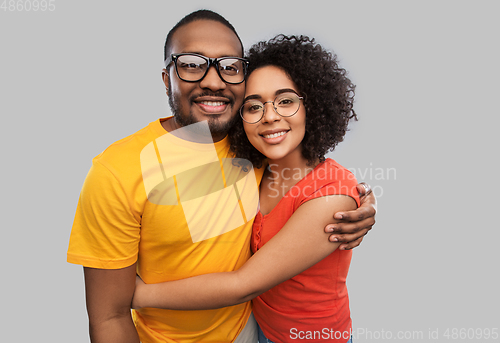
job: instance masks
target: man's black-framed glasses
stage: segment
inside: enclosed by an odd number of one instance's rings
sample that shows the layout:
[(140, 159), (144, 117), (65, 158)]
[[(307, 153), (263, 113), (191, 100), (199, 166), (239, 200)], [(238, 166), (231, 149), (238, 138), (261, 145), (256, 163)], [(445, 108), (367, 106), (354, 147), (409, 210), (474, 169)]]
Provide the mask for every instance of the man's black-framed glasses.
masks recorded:
[(214, 66), (220, 78), (225, 82), (229, 84), (241, 84), (245, 79), (248, 63), (247, 59), (236, 57), (209, 58), (202, 55), (191, 53), (181, 53), (179, 54), (172, 54), (165, 62), (166, 68), (168, 68), (171, 63), (174, 63), (176, 72), (179, 78), (186, 82), (199, 82), (205, 77), (209, 70), (210, 66)]
[(300, 101), (305, 98), (291, 92), (287, 92), (278, 95), (274, 101), (269, 101), (262, 103), (261, 101), (253, 99), (247, 100), (240, 109), (240, 117), (246, 122), (250, 124), (254, 124), (258, 122), (263, 118), (265, 111), (265, 103), (272, 103), (275, 112), (282, 117), (290, 117), (296, 114), (300, 107)]

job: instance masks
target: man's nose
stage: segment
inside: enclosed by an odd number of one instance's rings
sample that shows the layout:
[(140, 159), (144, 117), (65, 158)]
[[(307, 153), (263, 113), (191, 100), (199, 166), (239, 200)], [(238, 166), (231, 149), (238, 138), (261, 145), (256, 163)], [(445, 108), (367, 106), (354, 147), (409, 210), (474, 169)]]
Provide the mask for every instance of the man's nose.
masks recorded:
[(213, 65), (209, 67), (209, 68), (206, 75), (205, 76), (200, 82), (200, 87), (203, 88), (207, 88), (213, 91), (221, 90), (226, 88), (226, 83), (222, 80), (217, 71), (215, 65)]

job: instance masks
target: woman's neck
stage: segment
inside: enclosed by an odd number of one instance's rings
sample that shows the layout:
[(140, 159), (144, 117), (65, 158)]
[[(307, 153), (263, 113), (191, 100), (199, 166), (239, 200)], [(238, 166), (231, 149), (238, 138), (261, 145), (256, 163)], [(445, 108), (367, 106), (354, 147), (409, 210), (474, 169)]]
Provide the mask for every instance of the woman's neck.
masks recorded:
[(302, 179), (316, 167), (319, 161), (317, 161), (311, 165), (308, 165), (308, 161), (303, 157), (301, 151), (298, 149), (297, 151), (290, 154), (279, 160), (268, 160), (269, 164), (261, 183), (260, 194), (261, 212), (265, 214), (269, 213), (277, 204), (282, 197), (298, 182)]
[(319, 161), (317, 161), (311, 165), (308, 165), (308, 160), (302, 156), (302, 149), (299, 147), (284, 157), (280, 159), (268, 159), (269, 166), (268, 169), (269, 173), (268, 175), (270, 179), (274, 182), (282, 183), (284, 181), (294, 180), (298, 181), (307, 175), (311, 171), (315, 168)]

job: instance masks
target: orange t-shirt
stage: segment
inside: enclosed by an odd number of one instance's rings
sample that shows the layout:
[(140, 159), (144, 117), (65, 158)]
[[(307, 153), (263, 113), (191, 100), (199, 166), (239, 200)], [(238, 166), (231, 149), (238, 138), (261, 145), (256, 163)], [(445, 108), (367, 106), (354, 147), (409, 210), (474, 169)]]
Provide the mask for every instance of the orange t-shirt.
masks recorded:
[[(347, 342), (351, 335), (351, 322), (346, 280), (352, 254), (351, 250), (343, 251), (337, 250), (310, 268), (290, 279), (274, 287), (253, 300), (253, 310), (256, 319), (267, 338), (275, 342), (295, 342), (299, 341), (316, 342)], [(252, 236), (252, 251), (256, 251), (272, 238), (284, 225), (301, 204), (315, 198), (331, 195), (346, 195), (354, 198), (359, 207), (359, 196), (356, 189), (357, 181), (352, 173), (331, 159), (327, 159), (292, 187), (269, 214), (263, 215), (259, 212), (255, 217)]]

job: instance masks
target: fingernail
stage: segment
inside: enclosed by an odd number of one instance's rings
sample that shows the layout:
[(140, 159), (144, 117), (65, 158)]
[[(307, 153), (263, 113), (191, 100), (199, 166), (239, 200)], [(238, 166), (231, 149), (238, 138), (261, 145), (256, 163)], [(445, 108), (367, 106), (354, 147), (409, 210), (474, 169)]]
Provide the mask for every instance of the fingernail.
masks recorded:
[(336, 237), (335, 237), (330, 241), (334, 242), (338, 242), (338, 238)]

